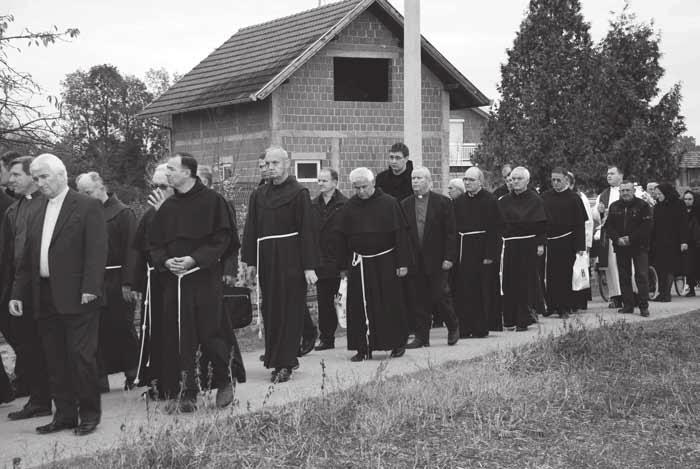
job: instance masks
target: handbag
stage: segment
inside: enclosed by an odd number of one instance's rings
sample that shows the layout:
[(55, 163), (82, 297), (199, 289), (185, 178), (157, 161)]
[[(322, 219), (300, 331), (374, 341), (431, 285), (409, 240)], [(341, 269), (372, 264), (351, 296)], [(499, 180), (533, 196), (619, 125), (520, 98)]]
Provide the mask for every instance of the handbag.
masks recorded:
[(338, 291), (335, 296), (334, 300), (334, 304), (338, 320), (338, 324), (340, 328), (347, 329), (347, 319), (346, 315), (347, 309), (347, 278), (343, 278), (340, 282)]
[(227, 315), (230, 319), (232, 329), (240, 329), (246, 327), (252, 323), (253, 316), (252, 311), (251, 292), (249, 288), (243, 287), (232, 287), (224, 286), (224, 292), (222, 298), (222, 305), (223, 313)]
[(589, 256), (586, 252), (582, 254), (577, 254), (573, 267), (572, 284), (572, 291), (579, 291), (584, 290), (590, 287), (589, 264)]

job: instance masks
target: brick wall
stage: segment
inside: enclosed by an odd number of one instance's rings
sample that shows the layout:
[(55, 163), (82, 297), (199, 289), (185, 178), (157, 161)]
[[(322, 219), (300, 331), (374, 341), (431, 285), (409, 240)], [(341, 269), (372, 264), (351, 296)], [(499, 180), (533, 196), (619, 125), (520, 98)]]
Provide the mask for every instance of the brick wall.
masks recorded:
[(481, 143), (481, 138), (487, 123), (487, 120), (473, 110), (469, 109), (461, 109), (457, 110), (452, 110), (450, 113), (450, 119), (464, 119), (463, 132), (463, 138), (465, 143)]

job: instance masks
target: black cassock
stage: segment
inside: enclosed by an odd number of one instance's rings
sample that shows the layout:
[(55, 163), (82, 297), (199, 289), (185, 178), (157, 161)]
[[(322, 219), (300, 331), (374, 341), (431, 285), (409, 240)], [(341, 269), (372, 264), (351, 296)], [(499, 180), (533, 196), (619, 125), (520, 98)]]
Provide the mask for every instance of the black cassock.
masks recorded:
[(108, 237), (108, 250), (104, 284), (104, 304), (101, 308), (99, 331), (98, 357), (102, 375), (124, 371), (128, 378), (135, 378), (138, 364), (138, 340), (134, 327), (134, 309), (132, 304), (124, 300), (122, 293), (122, 285), (127, 285), (130, 259), (129, 253), (136, 227), (136, 218), (132, 210), (118, 199), (115, 194), (110, 194), (108, 199), (103, 203)]
[[(226, 200), (216, 192), (207, 188), (197, 179), (192, 189), (183, 194), (177, 192), (163, 203), (155, 215), (151, 226), (150, 241), (150, 255), (156, 270), (161, 273), (161, 281), (163, 286), (164, 328), (167, 333), (175, 328), (175, 334), (167, 340), (176, 339), (179, 353), (179, 369), (184, 375), (182, 379), (185, 396), (192, 397), (197, 393), (196, 372), (197, 351), (200, 345), (213, 366), (212, 386), (219, 388), (231, 381), (230, 347), (227, 341), (227, 333), (222, 327), (221, 307), (223, 264), (238, 248), (234, 241), (235, 224)], [(180, 278), (169, 272), (164, 264), (168, 258), (191, 256), (200, 269)], [(210, 377), (200, 377), (203, 382), (208, 382)], [(172, 359), (167, 356), (163, 356), (166, 362)], [(166, 341), (164, 347), (170, 348)], [(178, 291), (181, 297), (178, 303)]]
[(268, 368), (294, 368), (298, 363), (297, 354), (302, 335), (303, 321), (306, 306), (307, 286), (304, 271), (316, 269), (319, 264), (319, 254), (309, 192), (290, 175), (285, 181), (278, 185), (272, 184), (261, 185), (251, 194), (243, 239), (242, 261), (248, 265), (257, 267), (261, 293), (261, 304), (264, 327), (265, 345), (264, 365)]
[[(455, 303), (455, 309), (459, 318), (461, 337), (482, 337), (487, 335), (490, 329), (500, 330), (502, 324), (499, 293), (498, 272), (500, 259), (499, 242), (501, 219), (495, 196), (482, 189), (474, 196), (464, 194), (455, 200), (454, 205), (456, 221), (458, 249), (458, 260), (456, 264)], [(491, 259), (491, 264), (484, 264), (484, 259)]]
[(502, 278), (503, 308), (504, 327), (512, 327), (525, 328), (536, 321), (536, 308), (541, 299), (541, 290), (539, 284), (537, 246), (545, 245), (546, 215), (541, 198), (533, 190), (529, 189), (519, 195), (514, 192), (505, 195), (498, 200), (498, 205), (504, 225), (503, 232)]
[(559, 192), (551, 189), (541, 194), (547, 216), (547, 238), (545, 272), (546, 285), (545, 294), (548, 313), (567, 313), (575, 307), (572, 286), (573, 265), (576, 258), (576, 252), (585, 251), (585, 223), (588, 218), (581, 198), (569, 189)]
[[(371, 197), (364, 200), (354, 195), (346, 205), (339, 223), (339, 269), (348, 271), (347, 314), (347, 336), (349, 350), (367, 351), (367, 333), (366, 320), (369, 319), (369, 350), (391, 350), (404, 346), (408, 335), (406, 308), (401, 278), (396, 275), (396, 268), (407, 267), (411, 264), (408, 230), (408, 226), (398, 201), (377, 188)], [(364, 307), (362, 273), (364, 273), (364, 294), (367, 308)], [(370, 257), (389, 251), (382, 255)]]

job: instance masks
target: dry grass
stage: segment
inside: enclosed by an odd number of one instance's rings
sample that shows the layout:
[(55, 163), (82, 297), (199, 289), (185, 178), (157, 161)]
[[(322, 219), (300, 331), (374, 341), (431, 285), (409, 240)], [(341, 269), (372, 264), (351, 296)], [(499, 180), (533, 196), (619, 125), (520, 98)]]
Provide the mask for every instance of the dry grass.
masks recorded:
[(491, 356), (476, 361), (456, 363), (386, 380), (380, 371), (371, 383), (321, 397), (241, 416), (224, 413), (202, 415), (202, 424), (188, 431), (174, 425), (139, 437), (140, 443), (85, 458), (55, 463), (53, 467), (77, 468), (88, 467), (131, 468), (135, 467), (214, 468), (242, 467), (393, 468), (421, 467), (560, 468), (700, 467), (700, 312), (634, 326), (626, 323), (603, 324), (596, 330), (573, 324), (562, 337), (551, 337), (507, 354)]

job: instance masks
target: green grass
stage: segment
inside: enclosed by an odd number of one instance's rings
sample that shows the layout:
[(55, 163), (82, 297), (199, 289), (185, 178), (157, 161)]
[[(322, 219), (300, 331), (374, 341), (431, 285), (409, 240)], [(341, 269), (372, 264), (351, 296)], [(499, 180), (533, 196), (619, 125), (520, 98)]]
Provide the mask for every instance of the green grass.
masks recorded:
[(612, 323), (593, 330), (574, 323), (563, 337), (550, 337), (510, 352), (387, 379), (380, 370), (371, 383), (281, 407), (240, 416), (230, 412), (202, 413), (200, 425), (185, 430), (176, 424), (139, 436), (139, 443), (91, 456), (55, 463), (53, 467), (77, 468), (88, 467), (130, 468), (135, 467), (213, 468), (246, 467), (391, 468), (423, 467), (554, 468), (613, 468), (700, 467), (700, 312), (642, 324)]

